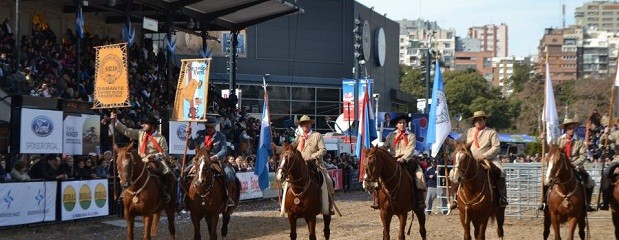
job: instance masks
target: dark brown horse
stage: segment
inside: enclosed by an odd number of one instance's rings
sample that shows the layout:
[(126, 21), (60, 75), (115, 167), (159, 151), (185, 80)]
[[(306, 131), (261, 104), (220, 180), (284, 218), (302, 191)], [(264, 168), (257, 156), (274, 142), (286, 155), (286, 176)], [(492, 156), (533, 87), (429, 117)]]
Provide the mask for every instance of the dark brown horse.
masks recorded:
[(615, 168), (609, 179), (611, 180), (612, 186), (613, 191), (611, 196), (609, 196), (609, 201), (611, 208), (611, 210), (612, 218), (615, 230), (614, 231), (616, 240), (617, 239), (619, 239), (619, 168)]
[[(283, 208), (287, 214), (291, 229), (290, 236), (293, 240), (297, 238), (296, 227), (298, 218), (304, 218), (308, 225), (309, 235), (309, 239), (316, 240), (315, 226), (316, 228), (316, 215), (321, 214), (320, 191), (320, 185), (317, 178), (311, 174), (309, 168), (302, 157), (300, 152), (292, 145), (283, 144), (282, 148), (283, 150), (280, 156), (280, 164), (276, 175), (277, 181), (281, 182), (288, 181), (288, 186), (287, 190), (284, 194)], [(324, 235), (325, 239), (329, 239), (330, 235), (330, 227), (331, 215), (327, 214), (323, 214), (324, 230)]]
[(583, 188), (576, 177), (575, 168), (566, 156), (562, 149), (552, 143), (547, 158), (548, 166), (544, 182), (546, 185), (554, 181), (554, 184), (551, 186), (547, 196), (547, 203), (548, 207), (544, 210), (544, 228), (543, 235), (544, 239), (548, 238), (550, 232), (549, 228), (551, 223), (554, 231), (555, 240), (561, 239), (560, 234), (560, 224), (568, 222), (568, 239), (573, 239), (576, 226), (578, 225), (580, 238), (585, 240), (585, 230), (586, 224), (585, 219), (586, 215), (585, 206), (585, 193)]
[[(165, 211), (167, 218), (169, 231), (172, 239), (175, 239), (175, 230), (174, 219), (176, 195), (171, 193), (171, 199), (167, 204), (162, 200), (163, 190), (162, 191), (163, 183), (159, 177), (148, 169), (147, 165), (133, 148), (133, 141), (129, 146), (122, 148), (114, 146), (115, 151), (117, 152), (116, 165), (120, 178), (120, 182), (124, 189), (122, 193), (124, 208), (124, 216), (127, 223), (127, 239), (134, 239), (134, 221), (136, 216), (144, 216), (144, 239), (151, 239), (151, 236), (156, 236), (161, 211)], [(170, 192), (177, 192), (175, 190)]]
[[(225, 194), (225, 181), (223, 175), (223, 169), (216, 163), (212, 163), (210, 160), (209, 150), (204, 148), (197, 148), (194, 164), (196, 164), (197, 174), (190, 183), (188, 196), (189, 202), (189, 209), (191, 213), (191, 218), (194, 228), (194, 239), (201, 239), (200, 226), (200, 221), (205, 218), (208, 228), (210, 240), (217, 240), (217, 228), (219, 217), (222, 213), (223, 219), (221, 230), (222, 237), (227, 237), (228, 227), (231, 215), (236, 207), (227, 207), (227, 200)], [(231, 196), (238, 206), (240, 194), (241, 184), (239, 179), (235, 177), (236, 191), (229, 194), (235, 194)]]
[(497, 200), (494, 196), (490, 180), (490, 172), (478, 161), (474, 159), (470, 150), (470, 146), (461, 142), (455, 143), (455, 150), (453, 154), (454, 164), (454, 177), (459, 180), (459, 186), (456, 193), (460, 219), (464, 232), (464, 240), (471, 240), (470, 229), (470, 225), (473, 225), (475, 239), (481, 240), (485, 239), (485, 232), (490, 218), (495, 218), (497, 225), (497, 233), (499, 238), (503, 240), (503, 228), (505, 213), (505, 207), (500, 207)]
[[(364, 148), (364, 187), (368, 190), (372, 188), (378, 191), (378, 201), (380, 209), (380, 215), (383, 226), (383, 239), (390, 239), (390, 226), (393, 215), (396, 215), (400, 221), (398, 239), (405, 239), (404, 233), (406, 225), (408, 212), (412, 210), (418, 218), (420, 227), (419, 232), (422, 238), (426, 240), (425, 216), (423, 208), (419, 208), (414, 202), (416, 191), (413, 184), (413, 178), (396, 160), (392, 155), (383, 148), (374, 147), (368, 150)], [(415, 218), (413, 214), (411, 221)]]

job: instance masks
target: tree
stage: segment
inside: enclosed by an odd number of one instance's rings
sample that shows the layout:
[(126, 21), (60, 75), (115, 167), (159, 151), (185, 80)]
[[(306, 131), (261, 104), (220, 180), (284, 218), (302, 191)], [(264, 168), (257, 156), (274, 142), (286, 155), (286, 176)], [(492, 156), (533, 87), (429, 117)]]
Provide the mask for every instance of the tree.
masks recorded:
[(514, 64), (513, 73), (513, 74), (509, 79), (509, 81), (514, 92), (521, 92), (524, 88), (527, 82), (533, 77), (533, 73), (534, 67), (529, 65), (520, 64), (516, 63), (518, 64)]
[(400, 90), (409, 94), (416, 98), (424, 98), (426, 89), (421, 69), (408, 66), (404, 65), (400, 65)]
[(443, 77), (445, 84), (445, 94), (447, 98), (450, 113), (453, 115), (460, 114), (465, 117), (472, 116), (473, 111), (470, 110), (469, 105), (476, 99), (480, 97), (487, 98), (490, 94), (490, 89), (485, 79), (476, 71), (472, 69), (466, 69), (468, 70), (449, 71), (444, 72)]

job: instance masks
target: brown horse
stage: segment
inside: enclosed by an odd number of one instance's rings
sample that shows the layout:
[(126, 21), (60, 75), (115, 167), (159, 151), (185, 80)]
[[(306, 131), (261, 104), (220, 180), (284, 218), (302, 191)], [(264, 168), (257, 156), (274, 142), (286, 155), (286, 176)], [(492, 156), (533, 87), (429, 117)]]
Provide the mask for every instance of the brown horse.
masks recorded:
[[(368, 190), (372, 188), (378, 191), (378, 200), (383, 228), (383, 239), (390, 239), (390, 226), (393, 215), (396, 215), (400, 221), (398, 239), (405, 239), (404, 233), (406, 225), (408, 212), (412, 210), (419, 220), (419, 232), (423, 240), (426, 239), (425, 216), (423, 208), (419, 208), (414, 202), (416, 191), (413, 184), (413, 178), (396, 160), (388, 151), (382, 148), (374, 147), (368, 150), (364, 148), (364, 187)], [(413, 214), (412, 217), (411, 221), (415, 220)]]
[(617, 239), (619, 239), (619, 168), (615, 168), (615, 169), (609, 178), (612, 184), (612, 195), (609, 196), (609, 203), (611, 207), (611, 210), (612, 218), (615, 230), (614, 231), (616, 240)]
[(549, 228), (552, 223), (555, 239), (557, 240), (561, 239), (560, 234), (560, 224), (568, 222), (568, 239), (573, 239), (576, 226), (577, 224), (579, 228), (579, 235), (581, 239), (585, 239), (585, 230), (586, 224), (585, 219), (586, 215), (585, 206), (585, 194), (583, 187), (580, 185), (576, 176), (574, 167), (564, 153), (564, 150), (552, 144), (547, 156), (548, 166), (544, 182), (547, 186), (553, 179), (555, 183), (551, 186), (547, 196), (547, 206), (544, 211), (544, 228), (543, 235), (544, 239), (548, 238), (550, 232)]
[(486, 170), (481, 162), (474, 159), (470, 150), (470, 146), (461, 142), (455, 143), (455, 150), (453, 154), (455, 179), (459, 179), (459, 186), (456, 193), (460, 219), (464, 232), (464, 240), (471, 240), (470, 229), (471, 222), (473, 224), (475, 239), (485, 240), (485, 232), (490, 218), (495, 218), (497, 225), (497, 233), (499, 238), (503, 240), (503, 228), (505, 213), (505, 207), (500, 207), (497, 200), (494, 196), (492, 188), (490, 184), (490, 170)]
[[(228, 227), (231, 215), (236, 207), (227, 207), (227, 199), (225, 195), (225, 181), (223, 177), (224, 172), (219, 165), (210, 161), (209, 149), (203, 148), (197, 148), (195, 157), (197, 166), (197, 174), (190, 183), (188, 196), (189, 202), (189, 209), (191, 213), (191, 218), (194, 228), (194, 239), (201, 239), (200, 226), (200, 221), (204, 218), (207, 224), (209, 233), (210, 240), (217, 240), (217, 227), (220, 213), (223, 217), (223, 223), (221, 229), (222, 237), (227, 237)], [(235, 194), (232, 197), (236, 205), (238, 205), (240, 194), (241, 184), (239, 179), (235, 177), (236, 191), (229, 194)]]
[[(288, 181), (288, 186), (287, 190), (284, 194), (285, 201), (281, 202), (287, 214), (291, 229), (290, 236), (293, 240), (297, 238), (296, 227), (298, 218), (304, 218), (308, 225), (309, 235), (309, 239), (316, 240), (315, 226), (316, 228), (316, 215), (321, 214), (320, 191), (320, 185), (317, 178), (311, 174), (309, 168), (302, 157), (300, 152), (292, 145), (283, 144), (282, 148), (283, 150), (280, 156), (280, 163), (276, 177), (277, 181), (281, 182)], [(330, 235), (330, 227), (331, 215), (323, 214), (324, 228), (324, 235), (325, 239), (329, 239)]]
[[(174, 219), (176, 197), (175, 193), (170, 195), (171, 200), (165, 204), (162, 199), (163, 192), (162, 188), (163, 184), (157, 175), (151, 172), (147, 165), (133, 148), (133, 141), (129, 146), (122, 148), (114, 146), (115, 151), (117, 152), (116, 165), (120, 178), (120, 182), (124, 189), (122, 193), (124, 208), (124, 216), (127, 223), (127, 239), (134, 239), (134, 221), (136, 216), (144, 216), (144, 239), (151, 239), (151, 236), (156, 236), (161, 210), (165, 211), (167, 218), (169, 231), (172, 239), (175, 239), (175, 228)], [(175, 190), (170, 192), (177, 192)]]

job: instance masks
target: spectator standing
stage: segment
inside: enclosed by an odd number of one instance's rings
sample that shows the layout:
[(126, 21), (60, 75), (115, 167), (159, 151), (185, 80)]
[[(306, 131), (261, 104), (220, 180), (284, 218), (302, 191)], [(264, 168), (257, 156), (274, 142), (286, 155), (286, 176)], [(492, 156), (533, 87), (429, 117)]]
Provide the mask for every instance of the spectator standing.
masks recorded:
[(99, 166), (96, 167), (94, 171), (95, 175), (99, 178), (110, 178), (112, 177), (110, 173), (109, 164), (107, 160), (106, 159), (102, 159), (100, 162)]
[(435, 161), (432, 161), (430, 166), (428, 166), (424, 173), (425, 181), (426, 179), (427, 189), (427, 193), (425, 201), (426, 205), (426, 207), (425, 211), (427, 215), (431, 215), (433, 202), (436, 197), (437, 191), (436, 193), (437, 186), (436, 167), (437, 165)]
[(28, 174), (28, 162), (23, 160), (19, 160), (18, 162), (17, 160), (15, 167), (11, 172), (10, 174), (12, 179), (16, 181), (28, 181), (30, 180), (30, 176)]
[(68, 176), (59, 172), (59, 166), (60, 158), (54, 155), (48, 155), (45, 160), (40, 160), (35, 163), (32, 167), (28, 173), (31, 179), (41, 179), (53, 181), (54, 180), (65, 180)]

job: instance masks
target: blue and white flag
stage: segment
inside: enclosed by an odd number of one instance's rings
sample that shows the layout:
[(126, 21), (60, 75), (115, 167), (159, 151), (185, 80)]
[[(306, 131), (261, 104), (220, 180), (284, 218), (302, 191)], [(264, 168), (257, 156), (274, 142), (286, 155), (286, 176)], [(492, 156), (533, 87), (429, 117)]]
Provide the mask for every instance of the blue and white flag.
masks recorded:
[[(371, 148), (371, 144), (372, 140), (376, 138), (377, 134), (375, 122), (376, 120), (372, 108), (368, 91), (368, 87), (366, 85), (362, 101), (362, 108), (360, 109), (359, 122), (359, 128), (357, 138), (355, 153), (360, 159), (360, 175), (358, 176), (363, 176), (364, 166), (364, 160), (363, 149)], [(363, 181), (363, 177), (359, 177), (359, 182)]]
[(268, 95), (266, 87), (266, 83), (264, 83), (264, 101), (259, 140), (257, 161), (256, 162), (256, 167), (254, 173), (258, 176), (258, 180), (261, 191), (269, 187), (269, 170), (268, 166), (271, 153), (271, 139), (270, 118), (268, 104)]
[(435, 158), (438, 153), (440, 148), (451, 131), (451, 126), (446, 97), (444, 91), (443, 79), (438, 60), (436, 60), (435, 76), (433, 85), (432, 100), (430, 111), (428, 116), (429, 120), (427, 135), (425, 140), (425, 144), (427, 147), (431, 147), (431, 156)]
[(552, 83), (550, 76), (549, 65), (550, 64), (546, 63), (546, 69), (545, 92), (545, 99), (542, 117), (542, 121), (546, 124), (546, 140), (549, 145), (553, 139), (557, 139), (561, 134), (561, 133), (558, 127), (559, 123), (558, 117), (554, 95)]
[(76, 29), (77, 37), (82, 38), (84, 37), (84, 21), (83, 14), (81, 6), (80, 8), (78, 8), (76, 19)]
[(127, 42), (129, 46), (132, 46), (135, 40), (135, 28), (132, 26), (130, 21), (126, 21), (125, 25), (122, 30), (121, 35), (122, 39)]

